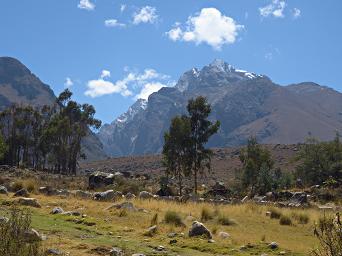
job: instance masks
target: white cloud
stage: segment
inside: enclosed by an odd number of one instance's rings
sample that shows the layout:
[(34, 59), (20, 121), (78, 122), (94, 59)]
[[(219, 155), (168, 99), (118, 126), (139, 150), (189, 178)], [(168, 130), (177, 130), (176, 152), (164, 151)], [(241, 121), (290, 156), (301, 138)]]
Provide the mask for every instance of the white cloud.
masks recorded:
[(172, 29), (166, 33), (171, 40), (175, 41), (179, 40), (189, 42), (194, 42), (197, 44), (206, 43), (211, 46), (216, 50), (220, 50), (224, 44), (231, 44), (235, 42), (239, 31), (245, 27), (242, 25), (238, 25), (235, 20), (230, 17), (223, 15), (218, 9), (214, 8), (203, 8), (200, 13), (199, 13), (194, 16), (190, 16), (187, 21), (185, 28), (182, 28), (180, 23), (176, 23)]
[(126, 8), (126, 5), (125, 4), (121, 4), (120, 7), (120, 12), (124, 12)]
[(70, 77), (66, 77), (64, 84), (65, 89), (66, 88), (69, 88), (74, 85), (74, 83)]
[(91, 0), (80, 0), (79, 5), (78, 3), (78, 8), (88, 10), (94, 10), (95, 8), (95, 4), (91, 2), (89, 1)]
[(167, 87), (167, 85), (159, 82), (154, 82), (156, 83), (151, 82), (153, 83), (148, 83), (144, 84), (139, 94), (135, 96), (135, 99), (143, 99), (147, 100), (150, 95), (155, 92), (159, 91), (161, 88), (166, 87)]
[(293, 16), (295, 19), (300, 17), (301, 15), (301, 10), (297, 8), (294, 8), (292, 11)]
[(111, 75), (110, 71), (106, 70), (102, 70), (100, 78), (104, 79), (105, 78), (109, 78)]
[(286, 5), (285, 1), (281, 0), (272, 0), (272, 1), (270, 4), (263, 7), (259, 8), (259, 12), (261, 16), (265, 17), (272, 16), (276, 18), (281, 18), (285, 17), (284, 12)]
[(120, 94), (125, 97), (130, 96), (137, 95), (133, 98), (137, 99), (142, 98), (147, 99), (150, 94), (158, 90), (163, 87), (172, 85), (170, 81), (169, 82), (170, 77), (166, 75), (158, 73), (155, 69), (145, 69), (142, 73), (129, 71), (127, 67), (126, 74), (124, 78), (115, 82), (108, 81), (106, 78), (110, 78), (110, 71), (106, 70), (102, 71), (99, 79), (93, 80), (88, 81), (87, 85), (87, 89), (85, 95), (93, 98), (111, 94)]
[(137, 12), (133, 14), (133, 24), (137, 25), (141, 23), (153, 23), (157, 21), (158, 16), (156, 13), (156, 7), (146, 6), (144, 7), (143, 7)]
[(110, 27), (125, 27), (126, 25), (126, 24), (118, 22), (118, 20), (114, 19), (107, 19), (109, 20), (105, 20), (105, 26)]

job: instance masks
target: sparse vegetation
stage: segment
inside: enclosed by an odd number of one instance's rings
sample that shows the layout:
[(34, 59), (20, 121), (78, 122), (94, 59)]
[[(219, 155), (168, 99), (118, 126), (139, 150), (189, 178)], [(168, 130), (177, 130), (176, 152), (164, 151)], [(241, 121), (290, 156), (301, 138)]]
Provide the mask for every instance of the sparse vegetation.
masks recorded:
[(200, 218), (202, 222), (205, 222), (213, 219), (214, 217), (214, 213), (212, 212), (207, 208), (203, 207), (201, 211), (201, 218)]
[(285, 215), (282, 215), (279, 220), (279, 224), (282, 225), (292, 225), (292, 221), (290, 217)]
[(269, 209), (270, 214), (270, 218), (273, 219), (281, 219), (279, 218), (283, 215), (282, 214), (279, 210), (275, 208), (270, 208), (272, 209)]
[(236, 223), (236, 222), (232, 220), (227, 216), (223, 214), (221, 214), (219, 215), (217, 220), (219, 224), (226, 226), (235, 225)]
[(170, 224), (177, 226), (184, 226), (184, 224), (181, 217), (177, 212), (173, 211), (167, 211), (165, 214), (164, 219), (165, 223)]

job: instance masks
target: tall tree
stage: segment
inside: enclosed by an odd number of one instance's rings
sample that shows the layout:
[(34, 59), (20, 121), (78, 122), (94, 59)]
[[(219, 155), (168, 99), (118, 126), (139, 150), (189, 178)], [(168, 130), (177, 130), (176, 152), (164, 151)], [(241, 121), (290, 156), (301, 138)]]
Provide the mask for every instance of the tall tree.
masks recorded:
[(191, 129), (191, 151), (190, 156), (192, 160), (192, 169), (194, 181), (194, 191), (197, 195), (197, 181), (199, 172), (204, 172), (205, 169), (210, 170), (212, 151), (209, 149), (205, 148), (205, 146), (211, 136), (215, 134), (218, 130), (220, 126), (219, 120), (214, 123), (208, 120), (209, 115), (211, 112), (211, 107), (206, 98), (202, 96), (200, 96), (194, 99), (190, 99), (188, 103), (187, 108), (189, 114)]
[(165, 143), (163, 149), (164, 162), (166, 166), (168, 173), (174, 175), (178, 179), (179, 195), (182, 196), (183, 182), (183, 177), (190, 175), (191, 165), (190, 150), (191, 146), (191, 142), (190, 138), (191, 130), (190, 121), (188, 117), (184, 116), (177, 116), (172, 119), (169, 131), (165, 133), (164, 138)]

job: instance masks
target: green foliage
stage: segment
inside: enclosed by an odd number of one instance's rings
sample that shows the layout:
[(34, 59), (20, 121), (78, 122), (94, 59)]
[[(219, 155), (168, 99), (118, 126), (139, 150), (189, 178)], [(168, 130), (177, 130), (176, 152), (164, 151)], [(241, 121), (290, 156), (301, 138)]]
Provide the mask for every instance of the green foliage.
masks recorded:
[[(71, 99), (72, 94), (69, 90), (65, 90), (57, 99), (53, 106), (45, 106), (39, 109), (35, 109), (30, 106), (18, 106), (14, 105), (0, 113), (1, 134), (7, 146), (5, 152), (4, 163), (15, 166), (19, 165), (41, 169), (48, 167), (60, 173), (71, 174), (75, 174), (76, 170), (77, 162), (83, 155), (81, 151), (81, 141), (88, 133), (90, 128), (99, 129), (101, 122), (94, 118), (95, 110), (93, 106), (86, 104), (81, 105)], [(3, 152), (3, 147), (0, 138), (0, 159)]]
[(3, 159), (7, 150), (7, 146), (1, 134), (0, 135), (0, 161)]
[(164, 219), (165, 223), (170, 224), (177, 226), (184, 226), (184, 224), (181, 217), (177, 212), (171, 211), (167, 211), (165, 214)]
[(285, 215), (282, 215), (279, 220), (279, 224), (282, 225), (292, 225), (292, 221), (291, 218)]
[(200, 96), (195, 99), (189, 100), (187, 107), (189, 116), (177, 116), (172, 119), (169, 131), (165, 134), (164, 139), (165, 143), (163, 148), (164, 164), (167, 169), (167, 175), (171, 174), (177, 177), (179, 188), (179, 193), (181, 196), (182, 190), (182, 180), (184, 176), (194, 175), (194, 190), (197, 195), (197, 181), (198, 173), (206, 170), (210, 170), (212, 151), (205, 148), (205, 145), (208, 141), (210, 137), (218, 131), (220, 124), (218, 121), (214, 124), (208, 120), (208, 117), (211, 112), (211, 106), (204, 97)]
[(308, 185), (323, 184), (325, 181), (328, 186), (338, 186), (342, 181), (342, 144), (340, 141), (340, 136), (337, 132), (335, 139), (329, 142), (320, 142), (313, 138), (308, 138), (306, 142), (302, 147), (298, 154), (297, 158), (300, 162), (296, 170), (297, 177), (301, 178), (304, 184)]
[(26, 210), (21, 210), (17, 208), (12, 208), (10, 214), (8, 222), (0, 222), (0, 256), (37, 256), (42, 255), (40, 247), (40, 242), (36, 241), (27, 241), (27, 236), (26, 232), (30, 230), (31, 226), (31, 217), (30, 213)]
[(249, 189), (252, 195), (257, 194), (261, 194), (281, 188), (288, 188), (292, 184), (292, 180), (290, 174), (283, 174), (279, 168), (275, 169), (273, 168), (274, 162), (269, 151), (265, 148), (258, 144), (256, 138), (250, 137), (248, 141), (247, 147), (241, 150), (239, 157), (242, 164), (242, 172), (236, 174), (240, 176), (241, 184), (244, 189)]

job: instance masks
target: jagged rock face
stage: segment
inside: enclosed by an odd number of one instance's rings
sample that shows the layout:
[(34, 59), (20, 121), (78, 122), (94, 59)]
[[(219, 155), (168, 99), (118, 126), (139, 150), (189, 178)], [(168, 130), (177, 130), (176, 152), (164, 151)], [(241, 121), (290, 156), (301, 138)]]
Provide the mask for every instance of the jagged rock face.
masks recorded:
[(323, 140), (332, 139), (336, 130), (342, 132), (342, 94), (332, 89), (308, 82), (286, 86), (281, 86), (274, 83), (266, 76), (237, 69), (219, 59), (199, 70), (194, 68), (184, 73), (174, 88), (163, 88), (149, 97), (148, 102), (139, 100), (133, 105), (129, 111), (109, 125), (105, 125), (99, 132), (99, 137), (105, 146), (106, 153), (112, 156), (136, 155), (160, 152), (163, 144), (163, 134), (168, 129), (171, 119), (176, 115), (186, 113), (186, 106), (189, 99), (201, 95), (207, 97), (212, 107), (211, 119), (221, 121), (221, 127), (219, 133), (211, 138), (207, 146), (220, 147), (235, 146), (245, 144), (248, 137), (252, 135), (256, 136), (261, 143), (280, 143), (287, 144), (303, 142), (309, 133)]
[[(16, 59), (9, 57), (0, 57), (0, 111), (1, 111), (13, 104), (19, 104), (36, 106), (51, 105), (55, 102), (56, 97), (50, 87), (42, 82), (24, 65)], [(103, 149), (102, 144), (97, 136), (95, 136), (89, 129), (89, 135), (84, 138), (82, 142), (82, 149), (87, 158), (86, 161), (90, 161), (102, 159), (107, 157)]]

